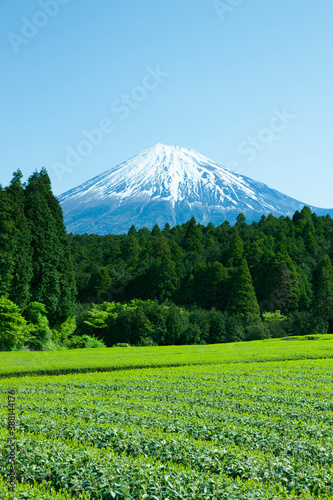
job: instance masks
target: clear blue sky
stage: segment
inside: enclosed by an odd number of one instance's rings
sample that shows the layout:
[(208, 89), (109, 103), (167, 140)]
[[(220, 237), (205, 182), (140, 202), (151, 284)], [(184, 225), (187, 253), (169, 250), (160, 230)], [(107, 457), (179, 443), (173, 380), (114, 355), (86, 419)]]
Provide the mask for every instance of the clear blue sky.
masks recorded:
[[(221, 0), (218, 7), (213, 0), (99, 0), (95, 1), (63, 0), (0, 0), (0, 66), (1, 116), (0, 183), (6, 185), (17, 168), (22, 169), (25, 179), (36, 169), (46, 166), (51, 178), (55, 194), (60, 194), (101, 173), (158, 142), (193, 148), (222, 164), (307, 203), (323, 207), (333, 207), (333, 96), (332, 31), (333, 1), (285, 0), (264, 2), (259, 0)], [(84, 131), (88, 132), (101, 126), (104, 131), (93, 137), (96, 145), (84, 148)], [(75, 150), (81, 142), (82, 154), (74, 164), (66, 162), (67, 147)], [(282, 122), (276, 115), (285, 114)]]

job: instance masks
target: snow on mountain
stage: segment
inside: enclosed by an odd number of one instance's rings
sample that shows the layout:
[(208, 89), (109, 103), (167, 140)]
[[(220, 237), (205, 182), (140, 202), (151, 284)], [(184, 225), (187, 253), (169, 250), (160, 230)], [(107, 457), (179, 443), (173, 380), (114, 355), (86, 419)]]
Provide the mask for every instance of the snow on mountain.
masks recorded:
[[(233, 172), (215, 163), (196, 151), (180, 147), (157, 144), (138, 155), (71, 190), (61, 195), (59, 199), (63, 209), (66, 226), (69, 232), (78, 233), (114, 234), (127, 232), (132, 224), (139, 228), (145, 226), (151, 229), (157, 222), (161, 228), (168, 222), (171, 226), (184, 223), (194, 214), (196, 221), (205, 224), (212, 222), (217, 226), (227, 219), (232, 224), (240, 212), (244, 213), (248, 221), (259, 220), (263, 214), (284, 215), (291, 215), (297, 210), (301, 210), (304, 204), (249, 178)], [(329, 210), (311, 208), (317, 212), (325, 213)]]

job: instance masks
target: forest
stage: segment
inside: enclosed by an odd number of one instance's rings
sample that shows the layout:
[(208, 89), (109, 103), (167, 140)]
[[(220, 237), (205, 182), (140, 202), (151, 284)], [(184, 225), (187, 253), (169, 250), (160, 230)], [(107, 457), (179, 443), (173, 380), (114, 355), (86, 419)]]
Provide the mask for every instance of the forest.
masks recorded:
[(127, 234), (99, 236), (92, 234), (75, 235), (66, 233), (61, 207), (52, 192), (51, 183), (46, 169), (34, 173), (23, 185), (21, 171), (16, 171), (9, 186), (0, 190), (0, 350), (27, 349), (52, 349), (122, 345), (149, 345), (208, 344), (333, 332), (333, 222), (330, 216), (316, 216), (307, 206), (290, 217), (262, 216), (259, 222), (247, 223), (242, 213), (233, 227), (226, 221), (219, 226), (198, 224), (193, 217), (183, 225), (147, 228), (130, 227)]

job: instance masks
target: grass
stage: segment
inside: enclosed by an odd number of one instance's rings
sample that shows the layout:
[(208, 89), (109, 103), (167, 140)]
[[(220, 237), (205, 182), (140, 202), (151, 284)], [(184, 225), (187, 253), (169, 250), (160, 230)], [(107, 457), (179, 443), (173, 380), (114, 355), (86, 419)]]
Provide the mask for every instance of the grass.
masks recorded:
[(180, 346), (139, 347), (96, 349), (85, 349), (37, 352), (0, 352), (0, 378), (17, 376), (36, 375), (56, 375), (74, 373), (83, 373), (97, 371), (109, 371), (155, 367), (221, 364), (245, 362), (255, 362), (328, 358), (333, 358), (333, 335), (318, 335), (316, 340), (308, 340), (309, 335), (302, 337), (298, 337), (297, 348), (290, 338), (225, 344)]

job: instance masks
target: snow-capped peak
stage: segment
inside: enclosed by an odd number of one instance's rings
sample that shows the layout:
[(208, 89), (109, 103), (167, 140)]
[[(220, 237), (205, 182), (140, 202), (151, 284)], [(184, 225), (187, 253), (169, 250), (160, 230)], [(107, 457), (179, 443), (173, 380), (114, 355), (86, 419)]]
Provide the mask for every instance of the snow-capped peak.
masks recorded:
[(186, 222), (193, 214), (199, 222), (219, 224), (227, 219), (232, 223), (241, 211), (251, 220), (260, 218), (262, 214), (289, 215), (302, 208), (304, 204), (286, 196), (260, 183), (222, 167), (195, 150), (158, 143), (134, 157), (60, 196), (59, 200), (62, 205), (68, 229), (74, 232), (95, 232), (99, 234), (127, 231), (131, 225), (151, 227), (157, 223), (162, 225), (169, 221), (170, 225)]
[(159, 197), (177, 202), (187, 199), (200, 201), (202, 192), (205, 187), (213, 190), (216, 196), (219, 193), (223, 200), (227, 195), (218, 181), (228, 184), (235, 184), (248, 195), (254, 196), (254, 192), (244, 182), (243, 177), (233, 173), (210, 160), (197, 151), (177, 146), (170, 146), (159, 143), (133, 157), (129, 160), (111, 169), (71, 191), (62, 195), (61, 202), (74, 197), (83, 196), (89, 193), (100, 199), (116, 194), (121, 200), (133, 196), (143, 194), (154, 198)]

